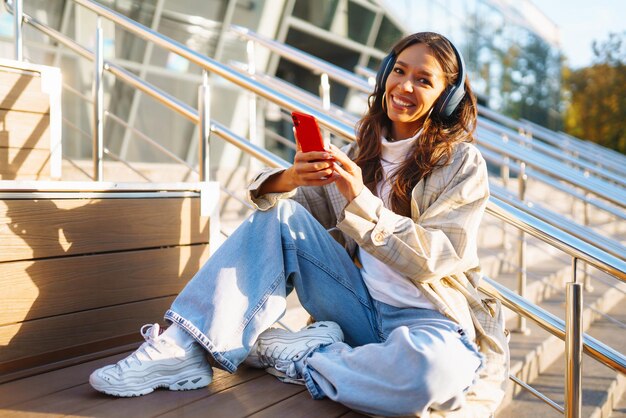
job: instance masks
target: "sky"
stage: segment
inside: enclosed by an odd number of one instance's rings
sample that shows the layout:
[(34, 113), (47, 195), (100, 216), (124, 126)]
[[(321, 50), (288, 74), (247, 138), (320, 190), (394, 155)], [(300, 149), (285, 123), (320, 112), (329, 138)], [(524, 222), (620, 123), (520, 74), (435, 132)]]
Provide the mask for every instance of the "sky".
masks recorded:
[(533, 0), (534, 4), (551, 20), (559, 27), (560, 31), (561, 48), (568, 59), (569, 67), (578, 68), (590, 65), (593, 57), (592, 46), (592, 40), (607, 40), (609, 32), (626, 32), (626, 0)]

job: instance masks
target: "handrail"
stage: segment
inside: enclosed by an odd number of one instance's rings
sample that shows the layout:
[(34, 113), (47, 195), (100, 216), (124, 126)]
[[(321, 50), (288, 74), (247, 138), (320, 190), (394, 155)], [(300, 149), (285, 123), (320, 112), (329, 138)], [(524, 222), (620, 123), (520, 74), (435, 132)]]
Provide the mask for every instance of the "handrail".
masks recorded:
[(483, 118), (480, 125), (486, 129), (506, 137), (510, 140), (515, 140), (518, 144), (526, 146), (533, 150), (539, 151), (543, 154), (559, 160), (564, 163), (574, 164), (584, 171), (592, 172), (599, 177), (619, 185), (623, 188), (626, 187), (626, 179), (622, 176), (602, 168), (597, 167), (590, 163), (578, 160), (570, 155), (564, 154), (561, 150), (543, 142), (532, 140), (523, 136), (517, 132), (505, 127), (499, 125), (492, 121)]
[(169, 51), (177, 54), (202, 68), (281, 106), (290, 110), (297, 110), (312, 114), (325, 127), (337, 134), (355, 140), (354, 128), (343, 124), (336, 124), (328, 115), (313, 108), (303, 105), (287, 96), (272, 90), (254, 80), (239, 74), (218, 61), (207, 57), (187, 47), (182, 43), (172, 40), (145, 26), (98, 3), (88, 0), (74, 0), (74, 2), (115, 23), (130, 32)]
[[(299, 109), (323, 117), (323, 125), (335, 133), (354, 139), (354, 133), (343, 135), (351, 129), (347, 124), (336, 121), (325, 114), (312, 107), (303, 104), (256, 81), (243, 76), (236, 71), (201, 55), (179, 43), (169, 40), (165, 37), (101, 5), (87, 2), (90, 0), (73, 0), (80, 4), (88, 4), (90, 8), (108, 18), (112, 17), (116, 23), (121, 22), (131, 32), (136, 32), (149, 40), (154, 40), (173, 52), (182, 52), (184, 57), (194, 61), (207, 70), (218, 69), (218, 75), (227, 74), (227, 79), (242, 87), (251, 89), (272, 101), (289, 109)], [(131, 85), (136, 86), (153, 97), (157, 97), (160, 102), (171, 107), (175, 110), (180, 111), (180, 107), (184, 107), (189, 119), (198, 123), (198, 111), (186, 105), (182, 106), (180, 102), (159, 91), (130, 72), (122, 71), (122, 78), (124, 82), (129, 77)], [(608, 274), (619, 275), (621, 270), (614, 265), (614, 257), (595, 251), (587, 245), (588, 248), (567, 247), (566, 252), (604, 271), (613, 272)], [(242, 145), (246, 151), (260, 158), (266, 164), (285, 161), (247, 141)], [(214, 122), (211, 125), (211, 130), (225, 139), (233, 139), (237, 137), (227, 135), (224, 127)], [(528, 233), (542, 237), (538, 230), (532, 230), (518, 222), (518, 226)], [(25, 15), (25, 22), (37, 22), (32, 17)], [(117, 72), (111, 71), (115, 66), (109, 64), (104, 66), (117, 76)], [(93, 55), (83, 47), (83, 54), (89, 57)], [(556, 233), (563, 234), (562, 232), (554, 228)], [(57, 31), (47, 31), (53, 35)], [(607, 259), (603, 261), (603, 254)], [(39, 23), (39, 27), (45, 27)]]
[[(571, 151), (577, 152), (584, 148), (585, 150), (590, 151), (589, 146), (596, 146), (595, 151), (605, 155), (607, 154), (609, 150), (592, 143), (588, 143), (578, 138), (573, 138), (577, 141), (575, 143), (570, 141), (570, 144), (566, 144), (564, 138), (559, 138), (559, 133), (540, 126), (532, 122), (522, 119), (519, 121), (504, 115), (498, 113), (490, 109), (482, 107), (481, 111), (487, 118), (510, 128), (521, 131), (528, 132), (528, 125), (532, 125), (533, 129), (538, 128), (542, 131), (537, 134), (533, 130), (532, 137), (552, 144), (560, 148)], [(596, 163), (599, 161), (589, 160)], [(587, 159), (583, 153), (582, 156)]]
[(493, 151), (509, 157), (516, 160), (521, 160), (538, 171), (551, 176), (568, 183), (608, 201), (617, 206), (622, 208), (626, 208), (626, 191), (606, 182), (596, 179), (592, 179), (577, 171), (569, 170), (567, 166), (549, 157), (540, 155), (512, 142), (505, 142), (495, 134), (491, 132), (484, 132), (480, 126), (477, 132), (479, 135), (479, 143), (483, 146)]
[(230, 30), (242, 38), (260, 43), (264, 46), (272, 51), (282, 55), (285, 51), (285, 48), (289, 48), (289, 59), (301, 66), (310, 70), (316, 74), (326, 73), (332, 79), (348, 87), (362, 91), (369, 94), (371, 91), (371, 86), (363, 91), (363, 79), (356, 76), (351, 72), (320, 59), (312, 55), (298, 49), (290, 47), (271, 39), (266, 38), (249, 29), (236, 25), (231, 25)]
[(490, 184), (490, 189), (491, 195), (503, 202), (519, 210), (535, 217), (563, 231), (576, 238), (612, 255), (618, 259), (626, 262), (626, 248), (619, 242), (596, 232), (587, 227), (581, 225), (566, 218), (559, 216), (555, 213), (537, 205), (530, 206), (513, 196), (511, 192), (497, 185)]
[[(531, 168), (526, 168), (525, 172), (529, 178), (534, 178), (549, 186), (562, 191), (584, 203), (588, 203), (618, 218), (626, 220), (626, 212), (620, 210), (612, 205), (608, 204), (603, 201), (597, 200), (577, 191), (570, 186), (564, 184), (547, 175), (541, 173)], [(500, 166), (506, 165), (511, 172), (519, 173), (520, 169), (519, 165), (513, 164), (510, 160), (508, 161), (499, 154), (486, 148), (482, 148), (481, 153), (486, 160), (491, 162)]]
[[(481, 105), (479, 112), (487, 118), (505, 126), (528, 133), (528, 125), (532, 128), (531, 132), (532, 137), (551, 144), (561, 149), (572, 152), (576, 152), (578, 156), (590, 162), (612, 170), (618, 173), (626, 173), (623, 166), (626, 161), (626, 157), (620, 154), (616, 154), (610, 150), (588, 141), (584, 141), (578, 138), (570, 137), (572, 141), (562, 137), (559, 132), (555, 132), (529, 121), (523, 119), (519, 121), (498, 113)], [(603, 156), (603, 160), (594, 159), (592, 155)], [(612, 161), (607, 164), (606, 158)]]
[[(547, 331), (561, 339), (565, 340), (565, 324), (563, 320), (531, 303), (504, 286), (487, 277), (483, 277), (483, 282), (480, 286), (480, 290), (492, 297), (494, 297), (502, 301), (506, 307), (517, 313), (522, 314), (532, 320)], [(626, 356), (609, 347), (605, 344), (590, 336), (584, 333), (583, 340), (583, 349), (587, 354), (617, 371), (621, 373), (626, 373)]]
[[(574, 142), (580, 145), (587, 150), (597, 153), (601, 152), (603, 157), (608, 158), (618, 164), (618, 168), (624, 169), (624, 164), (626, 161), (626, 156), (619, 152), (609, 148), (604, 147), (594, 142), (587, 140), (582, 140), (560, 130), (557, 134), (566, 143)], [(527, 121), (522, 119), (525, 123), (529, 123), (533, 125), (537, 125), (532, 122)]]
[(542, 240), (571, 256), (587, 263), (625, 282), (626, 282), (626, 263), (614, 256), (606, 253), (596, 247), (585, 242), (519, 209), (515, 208), (496, 198), (491, 198), (487, 207), (487, 211), (498, 218), (514, 226), (524, 232)]

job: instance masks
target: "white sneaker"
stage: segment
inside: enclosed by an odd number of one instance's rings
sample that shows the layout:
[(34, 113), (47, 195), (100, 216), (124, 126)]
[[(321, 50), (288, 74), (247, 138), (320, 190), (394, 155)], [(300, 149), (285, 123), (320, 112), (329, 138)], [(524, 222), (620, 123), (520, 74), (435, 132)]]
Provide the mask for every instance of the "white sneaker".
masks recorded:
[[(312, 323), (297, 332), (292, 332), (277, 328), (271, 328), (261, 333), (252, 348), (250, 353), (244, 362), (252, 367), (265, 368), (268, 373), (284, 378), (286, 369), (295, 362), (299, 360), (312, 350), (322, 345), (343, 341), (343, 333), (338, 324), (328, 321)], [(290, 379), (289, 383), (299, 383), (297, 378), (292, 372)]]
[(197, 344), (193, 343), (189, 347), (185, 348), (175, 344), (172, 339), (159, 335), (159, 324), (146, 324), (141, 329), (141, 333), (146, 341), (133, 353), (116, 364), (103, 367), (94, 371), (89, 378), (89, 382), (94, 389), (113, 396), (127, 397), (145, 395), (160, 387), (165, 387), (171, 390), (186, 390), (203, 388), (212, 382), (212, 369), (206, 358), (204, 350)]

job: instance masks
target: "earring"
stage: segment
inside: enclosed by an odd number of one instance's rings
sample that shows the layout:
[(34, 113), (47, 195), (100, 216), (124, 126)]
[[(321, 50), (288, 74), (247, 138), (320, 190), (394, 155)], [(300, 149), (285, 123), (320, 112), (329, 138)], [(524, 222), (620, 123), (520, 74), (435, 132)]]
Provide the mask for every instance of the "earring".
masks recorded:
[(381, 105), (383, 110), (386, 112), (387, 112), (386, 101), (386, 92), (387, 91), (383, 92)]

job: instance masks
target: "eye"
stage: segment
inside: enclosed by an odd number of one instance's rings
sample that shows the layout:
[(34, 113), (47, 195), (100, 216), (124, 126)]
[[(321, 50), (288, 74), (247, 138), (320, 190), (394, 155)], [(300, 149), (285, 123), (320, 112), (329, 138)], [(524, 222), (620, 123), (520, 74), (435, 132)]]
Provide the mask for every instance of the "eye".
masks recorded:
[(397, 67), (394, 67), (392, 71), (395, 73), (400, 74), (404, 74), (404, 70), (402, 68), (395, 66)]
[(418, 81), (422, 84), (429, 85), (427, 86), (432, 86), (432, 84), (430, 80), (426, 78), (419, 78)]

